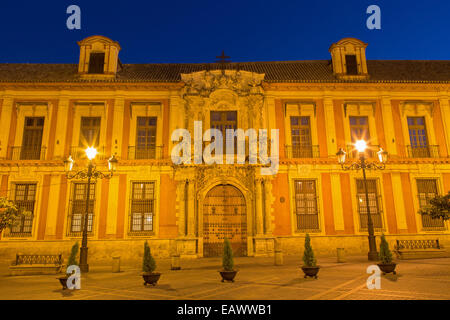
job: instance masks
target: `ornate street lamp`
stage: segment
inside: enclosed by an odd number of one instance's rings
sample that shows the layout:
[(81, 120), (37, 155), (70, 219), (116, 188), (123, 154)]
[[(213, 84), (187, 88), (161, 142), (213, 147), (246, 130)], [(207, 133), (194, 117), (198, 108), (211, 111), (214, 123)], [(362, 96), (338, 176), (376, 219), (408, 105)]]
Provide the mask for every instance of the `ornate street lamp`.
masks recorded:
[(97, 154), (97, 150), (93, 147), (88, 147), (85, 151), (88, 161), (87, 169), (76, 172), (72, 172), (74, 161), (70, 155), (64, 162), (64, 166), (67, 178), (70, 179), (87, 179), (87, 186), (86, 201), (85, 212), (82, 224), (82, 244), (80, 250), (80, 272), (89, 272), (89, 266), (87, 262), (88, 258), (88, 249), (87, 245), (88, 239), (88, 231), (90, 191), (91, 179), (101, 179), (105, 178), (108, 179), (112, 177), (118, 162), (114, 155), (108, 160), (108, 165), (109, 173), (103, 173), (96, 170), (96, 166), (93, 162)]
[(366, 141), (362, 140), (357, 140), (354, 145), (357, 150), (359, 154), (359, 162), (354, 162), (346, 166), (346, 153), (341, 147), (337, 154), (338, 162), (341, 166), (343, 170), (357, 170), (362, 169), (366, 203), (366, 207), (368, 219), (368, 235), (369, 246), (368, 261), (374, 261), (378, 260), (378, 254), (376, 246), (376, 242), (373, 223), (370, 211), (369, 203), (369, 199), (366, 175), (365, 169), (375, 169), (384, 170), (386, 161), (388, 157), (388, 153), (381, 148), (377, 153), (379, 163), (373, 162), (367, 162), (365, 158), (365, 150), (367, 149), (367, 145)]

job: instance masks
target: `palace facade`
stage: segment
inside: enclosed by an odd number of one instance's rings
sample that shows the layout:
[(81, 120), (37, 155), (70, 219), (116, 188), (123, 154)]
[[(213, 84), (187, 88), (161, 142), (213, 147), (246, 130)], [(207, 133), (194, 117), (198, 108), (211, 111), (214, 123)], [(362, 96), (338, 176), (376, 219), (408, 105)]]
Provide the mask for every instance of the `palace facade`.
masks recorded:
[[(361, 171), (343, 171), (335, 154), (341, 147), (347, 152), (348, 162), (359, 160), (352, 144), (358, 139), (366, 139), (370, 147), (366, 153), (367, 160), (377, 162), (376, 153), (380, 146), (390, 154), (384, 170), (367, 171), (370, 210), (377, 236), (384, 232), (392, 247), (398, 239), (439, 239), (444, 246), (450, 246), (449, 223), (420, 216), (417, 212), (432, 196), (450, 191), (450, 61), (384, 61), (366, 60), (366, 44), (357, 39), (345, 38), (330, 46), (331, 60), (307, 61), (183, 64), (122, 64), (119, 58), (120, 44), (103, 36), (92, 36), (79, 42), (80, 56), (78, 64), (0, 64), (0, 196), (5, 196), (33, 212), (32, 216), (24, 217), (13, 227), (3, 232), (0, 241), (0, 259), (12, 260), (16, 253), (69, 253), (72, 243), (81, 241), (82, 219), (89, 201), (89, 263), (105, 263), (115, 254), (121, 255), (124, 262), (141, 261), (144, 240), (148, 240), (154, 254), (159, 257), (168, 257), (176, 251), (185, 257), (219, 256), (225, 236), (231, 240), (235, 255), (246, 256), (271, 255), (274, 250), (274, 240), (278, 239), (285, 254), (298, 254), (303, 251), (304, 235), (310, 233), (315, 252), (319, 255), (334, 255), (337, 247), (345, 248), (348, 254), (366, 254), (368, 250), (367, 232), (367, 209)], [(260, 164), (173, 164), (170, 151), (178, 142), (171, 139), (173, 130), (185, 128), (194, 133), (194, 121), (202, 121), (204, 129), (279, 129), (279, 168), (275, 175), (261, 175)], [(75, 161), (74, 170), (84, 170), (87, 162), (83, 149), (94, 145), (100, 152), (94, 161), (98, 169), (107, 172), (107, 159), (114, 154), (119, 162), (113, 178), (93, 180), (90, 195), (86, 192), (87, 180), (67, 179), (62, 162), (70, 155)]]

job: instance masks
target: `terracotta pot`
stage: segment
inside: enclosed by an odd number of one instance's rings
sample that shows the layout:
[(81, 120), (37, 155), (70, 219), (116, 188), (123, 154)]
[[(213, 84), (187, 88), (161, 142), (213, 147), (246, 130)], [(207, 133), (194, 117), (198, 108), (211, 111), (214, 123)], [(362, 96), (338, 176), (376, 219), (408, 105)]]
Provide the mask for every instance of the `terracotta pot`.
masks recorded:
[(396, 272), (395, 270), (396, 266), (396, 263), (392, 263), (386, 264), (380, 263), (378, 264), (377, 264), (380, 269), (384, 275), (388, 273), (393, 273), (395, 276)]
[(144, 286), (148, 285), (146, 284), (150, 284), (154, 286), (155, 286), (159, 279), (161, 275), (161, 273), (151, 272), (153, 273), (143, 273), (142, 276), (144, 280)]
[(219, 272), (222, 278), (221, 282), (227, 281), (234, 282), (234, 279), (238, 271), (236, 270), (229, 271), (223, 270), (219, 271)]
[(304, 278), (311, 277), (315, 277), (313, 278), (317, 279), (317, 275), (319, 271), (320, 267), (319, 266), (311, 267), (303, 266), (301, 267), (305, 275), (304, 274)]

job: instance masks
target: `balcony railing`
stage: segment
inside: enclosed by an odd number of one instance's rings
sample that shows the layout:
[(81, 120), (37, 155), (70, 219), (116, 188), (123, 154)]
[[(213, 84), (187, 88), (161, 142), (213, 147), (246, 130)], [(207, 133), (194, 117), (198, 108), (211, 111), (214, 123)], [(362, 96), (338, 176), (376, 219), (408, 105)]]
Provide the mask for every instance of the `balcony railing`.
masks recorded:
[(145, 159), (162, 159), (163, 151), (163, 146), (151, 146), (145, 147), (129, 146), (128, 149), (128, 159), (130, 160)]
[(318, 145), (308, 146), (295, 145), (289, 146), (291, 145), (287, 145), (285, 146), (286, 158), (316, 158), (320, 157), (319, 147)]
[(47, 147), (37, 146), (11, 146), (9, 152), (9, 160), (45, 160), (46, 148)]
[[(379, 151), (380, 147), (379, 145), (368, 145), (368, 146), (364, 153), (365, 154), (365, 158), (376, 158), (377, 156), (377, 152)], [(350, 159), (358, 159), (359, 157), (359, 153), (356, 149), (354, 145), (347, 145), (346, 150), (347, 153), (347, 157)]]
[(416, 146), (408, 145), (407, 147), (408, 157), (411, 158), (438, 158), (440, 157), (439, 150), (439, 146), (437, 145), (423, 146)]
[[(70, 149), (70, 156), (71, 154), (73, 160), (85, 160), (87, 159), (85, 151), (87, 147), (72, 146)], [(101, 146), (103, 147), (96, 147), (98, 153), (96, 157), (96, 159), (100, 160), (104, 160), (108, 158), (108, 155), (105, 154), (105, 147)]]

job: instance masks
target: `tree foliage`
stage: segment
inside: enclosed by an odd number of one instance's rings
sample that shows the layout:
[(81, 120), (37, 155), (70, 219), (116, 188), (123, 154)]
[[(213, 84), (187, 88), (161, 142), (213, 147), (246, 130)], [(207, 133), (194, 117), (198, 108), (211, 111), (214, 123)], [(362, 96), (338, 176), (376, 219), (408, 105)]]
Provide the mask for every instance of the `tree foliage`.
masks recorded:
[(423, 208), (419, 210), (419, 214), (425, 215), (429, 215), (433, 219), (437, 219), (441, 218), (444, 220), (450, 220), (450, 191), (445, 195), (441, 195), (443, 196), (438, 195), (434, 198), (429, 200), (428, 205)]
[(392, 263), (392, 254), (389, 248), (389, 245), (385, 238), (384, 234), (381, 235), (380, 249), (379, 256), (379, 260), (384, 264), (388, 264)]
[(77, 241), (72, 247), (70, 255), (68, 261), (67, 266), (74, 265), (79, 265), (76, 258), (79, 250), (79, 245)]
[(19, 207), (13, 202), (4, 197), (0, 197), (0, 234), (5, 228), (10, 228), (14, 226), (19, 222), (19, 218), (23, 215), (31, 215), (32, 213), (23, 209)]
[(152, 255), (151, 254), (150, 248), (147, 241), (146, 241), (144, 245), (143, 267), (143, 272), (147, 272), (152, 273), (156, 268), (156, 263)]
[(313, 250), (310, 243), (310, 238), (309, 234), (306, 234), (305, 241), (304, 249), (304, 253), (303, 258), (304, 266), (309, 267), (315, 267), (316, 265), (316, 261)]
[(234, 267), (233, 253), (232, 250), (231, 245), (228, 239), (226, 238), (225, 237), (224, 243), (224, 247), (222, 263), (223, 269), (226, 271), (232, 271)]

